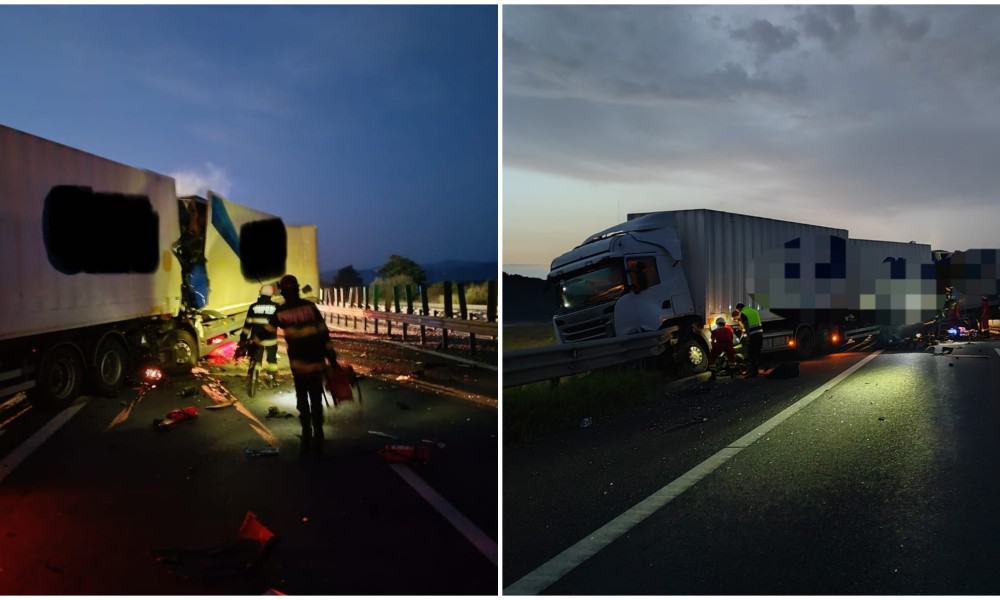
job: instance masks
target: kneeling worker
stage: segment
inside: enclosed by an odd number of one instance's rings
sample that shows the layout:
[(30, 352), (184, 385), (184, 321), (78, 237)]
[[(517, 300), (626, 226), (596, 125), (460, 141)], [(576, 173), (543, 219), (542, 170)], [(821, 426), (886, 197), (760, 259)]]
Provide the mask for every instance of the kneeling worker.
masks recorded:
[(719, 356), (724, 353), (728, 360), (731, 367), (735, 362), (734, 339), (734, 332), (732, 327), (721, 316), (716, 319), (716, 328), (711, 333), (711, 340), (712, 346), (709, 357), (710, 368), (714, 371), (718, 369), (716, 362)]

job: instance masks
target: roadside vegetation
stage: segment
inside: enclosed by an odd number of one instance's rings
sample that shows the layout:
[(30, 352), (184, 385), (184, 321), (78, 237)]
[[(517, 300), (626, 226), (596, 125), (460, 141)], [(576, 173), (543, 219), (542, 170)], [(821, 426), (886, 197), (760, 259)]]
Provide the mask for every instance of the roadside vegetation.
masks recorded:
[(503, 349), (506, 351), (551, 345), (555, 343), (553, 326), (551, 323), (527, 324), (503, 325)]
[(503, 390), (503, 428), (505, 445), (526, 442), (537, 436), (557, 431), (580, 428), (587, 417), (595, 423), (634, 406), (656, 400), (661, 397), (666, 380), (662, 372), (654, 369), (644, 369), (632, 367), (600, 371), (563, 379), (554, 388), (548, 381)]

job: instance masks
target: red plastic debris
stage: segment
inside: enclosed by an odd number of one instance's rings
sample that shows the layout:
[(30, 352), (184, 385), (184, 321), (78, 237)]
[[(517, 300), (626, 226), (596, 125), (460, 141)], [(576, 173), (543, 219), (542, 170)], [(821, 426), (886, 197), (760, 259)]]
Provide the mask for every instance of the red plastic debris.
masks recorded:
[(385, 461), (393, 463), (407, 463), (418, 462), (425, 464), (429, 462), (431, 449), (429, 446), (423, 445), (419, 446), (396, 444), (387, 444), (384, 448), (379, 451)]

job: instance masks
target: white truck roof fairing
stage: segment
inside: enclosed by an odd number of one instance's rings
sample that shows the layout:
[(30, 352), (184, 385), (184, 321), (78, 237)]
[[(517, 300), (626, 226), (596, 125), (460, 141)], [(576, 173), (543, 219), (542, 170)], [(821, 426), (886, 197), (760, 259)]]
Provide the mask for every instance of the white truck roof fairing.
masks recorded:
[(646, 245), (658, 246), (665, 250), (675, 259), (681, 259), (683, 255), (680, 239), (673, 227), (672, 219), (659, 214), (653, 214), (650, 218), (622, 223), (590, 236), (579, 246), (555, 259), (550, 268), (550, 277), (555, 277), (567, 272), (583, 268), (602, 260), (608, 256), (623, 255), (633, 252), (649, 251)]

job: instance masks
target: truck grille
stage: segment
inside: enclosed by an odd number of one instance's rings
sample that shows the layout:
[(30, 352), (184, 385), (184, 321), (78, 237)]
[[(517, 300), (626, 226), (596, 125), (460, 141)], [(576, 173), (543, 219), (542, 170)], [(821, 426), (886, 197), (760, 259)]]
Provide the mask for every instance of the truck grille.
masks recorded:
[(555, 322), (563, 342), (575, 342), (612, 337), (615, 335), (613, 320), (614, 303), (585, 309), (572, 313), (561, 315), (556, 318)]

